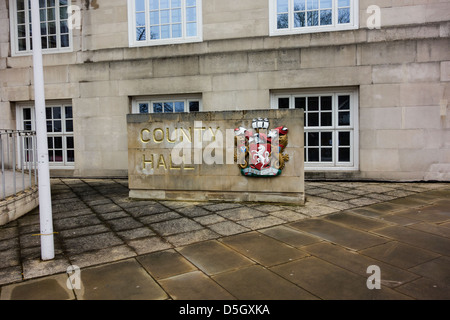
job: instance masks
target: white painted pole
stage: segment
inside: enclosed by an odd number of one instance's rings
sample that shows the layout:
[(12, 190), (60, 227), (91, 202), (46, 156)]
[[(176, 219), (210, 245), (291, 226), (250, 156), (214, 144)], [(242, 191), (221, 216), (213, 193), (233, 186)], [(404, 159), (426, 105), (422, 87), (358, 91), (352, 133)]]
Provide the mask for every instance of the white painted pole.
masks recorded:
[(40, 25), (39, 0), (31, 0), (32, 28), (33, 60), (34, 81), (35, 103), (36, 125), (36, 131), (38, 162), (38, 177), (39, 199), (40, 224), (41, 244), (41, 256), (42, 260), (50, 260), (54, 259), (54, 249), (53, 228), (50, 181), (46, 119), (44, 82), (42, 54)]

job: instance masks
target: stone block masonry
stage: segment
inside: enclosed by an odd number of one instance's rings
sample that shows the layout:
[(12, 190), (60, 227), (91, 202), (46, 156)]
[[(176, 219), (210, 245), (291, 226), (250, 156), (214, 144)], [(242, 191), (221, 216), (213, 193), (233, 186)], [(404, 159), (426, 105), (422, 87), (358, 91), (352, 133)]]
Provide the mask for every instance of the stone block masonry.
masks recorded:
[[(128, 115), (128, 156), (130, 197), (142, 199), (173, 200), (195, 200), (255, 201), (304, 204), (303, 110), (254, 110), (241, 111), (159, 114)], [(258, 125), (253, 119), (263, 118)], [(241, 144), (237, 141), (248, 141)], [(285, 137), (289, 137), (286, 145)]]

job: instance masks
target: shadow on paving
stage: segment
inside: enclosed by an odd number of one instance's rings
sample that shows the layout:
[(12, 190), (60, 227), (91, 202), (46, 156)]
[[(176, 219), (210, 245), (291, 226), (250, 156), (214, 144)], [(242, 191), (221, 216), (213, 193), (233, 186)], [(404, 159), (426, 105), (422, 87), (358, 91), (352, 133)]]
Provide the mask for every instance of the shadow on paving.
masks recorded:
[[(37, 210), (0, 228), (0, 299), (82, 299), (217, 300), (390, 299), (450, 299), (450, 186), (444, 183), (314, 182), (306, 182), (307, 203), (303, 206), (255, 203), (193, 202), (169, 201), (133, 201), (128, 198), (127, 179), (55, 179), (51, 182), (56, 256), (52, 261), (40, 261), (39, 211)], [(372, 274), (367, 272), (368, 266), (377, 266), (381, 272), (381, 289), (369, 289), (366, 282)], [(67, 267), (78, 265), (80, 278), (74, 273), (67, 273)]]

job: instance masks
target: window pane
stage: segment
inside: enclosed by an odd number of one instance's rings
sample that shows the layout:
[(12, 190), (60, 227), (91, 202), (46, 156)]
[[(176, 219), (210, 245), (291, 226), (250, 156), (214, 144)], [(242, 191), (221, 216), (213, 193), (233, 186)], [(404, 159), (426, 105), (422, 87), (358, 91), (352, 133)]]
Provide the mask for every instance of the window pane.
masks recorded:
[(321, 146), (329, 146), (331, 147), (333, 145), (332, 132), (322, 132), (321, 135)]
[(308, 0), (307, 3), (308, 4), (307, 7), (308, 10), (314, 9), (318, 9), (319, 7), (319, 0)]
[(197, 20), (196, 17), (196, 7), (192, 7), (194, 8), (187, 8), (186, 11), (186, 20), (189, 22), (195, 22)]
[(308, 127), (312, 127), (319, 126), (319, 113), (315, 112), (311, 113), (308, 113), (307, 116), (307, 125)]
[(184, 106), (184, 102), (175, 102), (175, 112), (184, 112), (185, 110)]
[(343, 9), (339, 9), (338, 12), (338, 23), (342, 24), (346, 23), (350, 23), (350, 10), (349, 8), (345, 8)]
[(23, 116), (24, 120), (31, 120), (31, 108), (24, 108), (23, 111)]
[(304, 27), (305, 25), (305, 12), (296, 12), (294, 15), (294, 27)]
[(171, 0), (171, 4), (172, 8), (176, 8), (181, 7), (181, 0)]
[(73, 132), (73, 120), (66, 120), (66, 132)]
[(288, 12), (288, 10), (289, 4), (288, 6), (289, 1), (287, 0), (277, 0), (277, 13), (284, 13)]
[(338, 109), (341, 110), (349, 110), (350, 108), (350, 96), (346, 95), (347, 96), (339, 96), (338, 99)]
[(167, 39), (171, 37), (170, 29), (170, 25), (164, 25), (162, 26), (161, 27), (161, 39)]
[(319, 149), (317, 148), (308, 148), (308, 161), (311, 162), (318, 162), (319, 160)]
[(289, 27), (288, 14), (278, 14), (277, 19), (277, 29), (285, 29)]
[(74, 162), (74, 158), (75, 158), (74, 154), (74, 150), (67, 150), (67, 162)]
[(332, 148), (322, 148), (321, 151), (321, 161), (324, 162), (331, 162), (333, 161), (332, 154)]
[(186, 0), (186, 6), (190, 7), (192, 6), (196, 6), (196, 0)]
[(61, 47), (68, 47), (70, 46), (69, 41), (69, 35), (65, 34), (67, 35), (61, 35)]
[(60, 24), (60, 32), (63, 33), (68, 33), (69, 31), (68, 24), (67, 26), (67, 21), (61, 21)]
[(332, 126), (332, 113), (330, 112), (322, 112), (321, 115), (321, 126)]
[(136, 41), (142, 41), (146, 40), (146, 29), (145, 27), (143, 28), (136, 28)]
[(160, 13), (161, 24), (166, 24), (170, 23), (170, 10), (161, 10)]
[(320, 0), (320, 9), (331, 9), (332, 7), (332, 0)]
[(317, 26), (318, 24), (318, 11), (310, 11), (308, 12), (307, 13), (307, 25), (310, 26)]
[(160, 39), (160, 35), (159, 26), (152, 26), (150, 29), (150, 38), (153, 39)]
[(25, 22), (25, 12), (18, 12), (17, 15), (17, 23), (20, 24), (24, 24)]
[(341, 162), (350, 162), (350, 148), (339, 148), (338, 157), (338, 161)]
[(306, 6), (305, 8), (305, 0), (294, 0), (294, 11), (296, 11), (305, 10)]
[(54, 148), (57, 149), (62, 149), (63, 145), (62, 144), (62, 137), (55, 137), (54, 140)]
[(148, 113), (149, 109), (148, 111), (148, 103), (140, 103), (139, 106), (139, 113), (143, 113), (144, 114)]
[(48, 152), (49, 158), (49, 162), (54, 162), (54, 154), (52, 150), (49, 150)]
[(301, 97), (299, 98), (295, 98), (295, 107), (296, 109), (300, 109), (300, 108), (305, 110), (306, 106), (306, 99), (305, 97)]
[(136, 16), (136, 26), (145, 26), (145, 13), (137, 13)]
[(339, 112), (339, 121), (338, 125), (341, 126), (345, 126), (350, 125), (350, 112)]
[(350, 132), (339, 132), (339, 146), (350, 146)]
[(65, 107), (65, 115), (66, 119), (69, 119), (73, 118), (72, 107)]
[(25, 8), (24, 0), (17, 0), (17, 10), (24, 10)]
[(190, 101), (189, 104), (189, 111), (192, 112), (198, 112), (199, 110), (199, 101)]
[(54, 132), (62, 132), (62, 122), (59, 120), (55, 121), (54, 120), (53, 127)]
[(187, 37), (192, 37), (197, 36), (197, 23), (188, 23), (187, 26)]
[(65, 7), (60, 7), (60, 19), (67, 19), (68, 17), (68, 13), (67, 9), (69, 8)]
[(72, 137), (67, 137), (66, 140), (66, 144), (67, 148), (72, 149), (74, 148), (74, 138)]
[(168, 0), (160, 0), (160, 8), (162, 9), (166, 9), (170, 8), (170, 1)]
[(51, 8), (53, 9), (48, 9), (47, 12), (47, 21), (52, 21), (56, 20), (55, 8)]
[(181, 38), (182, 36), (182, 29), (181, 24), (174, 24), (176, 25), (172, 25), (172, 37), (175, 38)]
[(153, 25), (158, 25), (159, 23), (159, 11), (153, 11), (151, 12), (150, 13), (150, 24)]
[(281, 109), (289, 109), (290, 99), (288, 98), (279, 98), (278, 101), (278, 108)]
[(315, 111), (319, 110), (319, 97), (308, 97), (308, 103), (307, 110), (310, 111)]
[(52, 108), (53, 110), (53, 119), (61, 119), (61, 107), (54, 107)]
[(55, 150), (55, 156), (54, 161), (57, 162), (63, 162), (63, 151), (61, 150)]
[(52, 121), (47, 121), (47, 132), (49, 133), (53, 132), (53, 126)]
[(18, 47), (19, 51), (25, 51), (26, 49), (26, 39), (19, 39), (18, 43)]
[(321, 10), (320, 13), (320, 25), (331, 25), (332, 23), (332, 10)]
[(350, 6), (350, 0), (338, 0), (338, 5), (339, 7), (343, 7)]
[(321, 110), (332, 110), (332, 96), (322, 96), (321, 99)]
[(308, 146), (319, 146), (319, 132), (308, 132)]
[(57, 37), (55, 36), (49, 36), (48, 39), (48, 48), (57, 48)]
[(47, 139), (48, 147), (49, 149), (53, 149), (54, 145), (53, 147), (53, 139), (52, 137), (48, 137)]
[(169, 103), (164, 103), (164, 112), (173, 112), (173, 103), (171, 102)]
[(159, 8), (159, 0), (150, 0), (150, 9), (153, 10), (158, 10)]
[(153, 112), (156, 113), (161, 113), (163, 111), (162, 108), (162, 103), (153, 103)]
[(136, 11), (145, 11), (145, 0), (135, 0), (136, 6)]
[(171, 11), (172, 19), (172, 23), (178, 23), (176, 22), (180, 23), (182, 22), (181, 19), (181, 9), (176, 9)]

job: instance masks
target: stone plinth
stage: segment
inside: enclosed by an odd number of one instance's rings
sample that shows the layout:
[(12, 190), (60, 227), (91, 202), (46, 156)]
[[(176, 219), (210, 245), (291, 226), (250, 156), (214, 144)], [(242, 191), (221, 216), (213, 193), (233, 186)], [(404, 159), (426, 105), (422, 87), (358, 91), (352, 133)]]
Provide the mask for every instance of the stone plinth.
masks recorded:
[[(130, 197), (139, 199), (186, 200), (200, 201), (204, 200), (276, 202), (304, 204), (304, 135), (303, 110), (256, 110), (254, 111), (243, 111), (180, 113), (136, 114), (128, 115), (128, 152)], [(261, 117), (259, 122), (253, 121)]]

